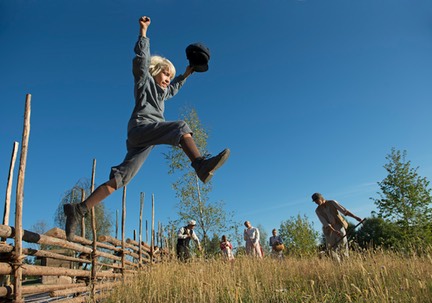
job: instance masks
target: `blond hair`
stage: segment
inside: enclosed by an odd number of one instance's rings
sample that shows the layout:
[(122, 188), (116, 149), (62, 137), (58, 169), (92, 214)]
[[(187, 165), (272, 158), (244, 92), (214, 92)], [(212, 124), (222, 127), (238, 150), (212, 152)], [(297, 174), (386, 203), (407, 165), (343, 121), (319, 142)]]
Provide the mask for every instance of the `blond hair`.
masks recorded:
[(174, 66), (169, 60), (165, 58), (160, 56), (155, 55), (151, 57), (149, 71), (152, 77), (154, 77), (164, 70), (168, 70), (170, 74), (170, 78), (173, 79), (176, 73), (176, 70)]

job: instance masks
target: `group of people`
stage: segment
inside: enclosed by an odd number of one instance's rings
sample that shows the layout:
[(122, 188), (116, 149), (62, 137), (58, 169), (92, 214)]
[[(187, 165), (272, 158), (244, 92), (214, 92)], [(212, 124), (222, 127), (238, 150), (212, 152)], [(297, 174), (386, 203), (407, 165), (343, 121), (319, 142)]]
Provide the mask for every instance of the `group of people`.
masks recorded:
[[(354, 218), (359, 222), (364, 221), (348, 210), (335, 200), (326, 200), (321, 193), (314, 193), (311, 200), (318, 205), (315, 211), (318, 218), (322, 224), (326, 243), (326, 250), (330, 256), (339, 262), (344, 258), (348, 257), (348, 251), (347, 230), (348, 224), (344, 218), (340, 214)], [(178, 258), (184, 261), (190, 258), (189, 245), (191, 238), (197, 243), (199, 251), (201, 249), (200, 242), (194, 231), (196, 221), (190, 220), (187, 226), (180, 228), (178, 232), (177, 253)], [(244, 222), (245, 227), (243, 235), (245, 243), (245, 250), (247, 255), (258, 258), (263, 258), (264, 252), (260, 242), (260, 232), (258, 228), (252, 226), (249, 220)], [(281, 236), (277, 234), (277, 229), (272, 229), (272, 235), (269, 239), (269, 245), (271, 249), (271, 255), (273, 258), (282, 259), (285, 247)], [(220, 247), (224, 259), (231, 261), (234, 260), (233, 247), (224, 234), (220, 242)]]
[[(246, 254), (250, 256), (256, 257), (261, 259), (264, 255), (264, 251), (260, 243), (260, 234), (259, 229), (251, 225), (250, 221), (245, 221), (244, 224), (246, 228), (244, 231), (244, 235)], [(284, 245), (281, 236), (277, 234), (277, 229), (272, 229), (272, 235), (269, 239), (269, 245), (271, 249), (271, 255), (273, 258), (277, 258), (281, 259), (283, 256)]]
[[(178, 230), (177, 237), (177, 243), (176, 247), (177, 255), (178, 259), (182, 261), (186, 261), (191, 258), (190, 249), (189, 245), (191, 240), (195, 242), (199, 251), (203, 250), (202, 249), (199, 239), (194, 231), (196, 224), (196, 220), (190, 220), (187, 225), (182, 227)], [(246, 220), (245, 225), (247, 228), (244, 233), (246, 242), (246, 249), (248, 254), (255, 255), (258, 250), (259, 252), (259, 257), (262, 257), (262, 253), (259, 249), (255, 249), (255, 247), (259, 247), (259, 230), (251, 226), (250, 222)], [(234, 256), (232, 243), (227, 239), (226, 235), (222, 235), (220, 243), (220, 248), (223, 256), (226, 260), (230, 261), (234, 260)]]
[[(194, 231), (196, 224), (196, 220), (190, 220), (187, 225), (182, 227), (178, 230), (176, 250), (178, 259), (185, 262), (191, 258), (190, 248), (189, 246), (191, 239), (195, 242), (199, 251), (202, 250), (199, 239)], [(246, 252), (247, 255), (259, 258), (263, 258), (264, 255), (263, 250), (260, 244), (260, 236), (259, 229), (252, 226), (250, 222), (246, 221), (244, 224), (246, 228), (244, 231), (244, 236)], [(283, 250), (284, 248), (282, 238), (277, 234), (277, 230), (273, 228), (272, 235), (269, 240), (269, 244), (272, 250), (272, 257), (279, 258), (283, 258)], [(223, 258), (228, 261), (232, 261), (236, 258), (234, 256), (232, 243), (227, 239), (226, 235), (222, 235), (220, 243), (220, 247)]]
[[(199, 251), (203, 250), (202, 249), (199, 238), (194, 231), (196, 224), (196, 220), (190, 220), (187, 225), (182, 227), (178, 230), (177, 237), (177, 243), (176, 247), (177, 257), (180, 261), (186, 262), (191, 258), (190, 247), (189, 245), (191, 240), (195, 242)], [(220, 242), (220, 248), (222, 252), (223, 256), (226, 260), (234, 260), (234, 255), (232, 249), (233, 249), (232, 244), (228, 241), (226, 236), (223, 235)]]
[[(189, 45), (186, 51), (189, 64), (186, 68), (184, 73), (177, 76), (175, 67), (168, 59), (150, 54), (150, 40), (147, 35), (147, 31), (151, 23), (151, 19), (147, 15), (138, 19), (139, 27), (139, 34), (134, 49), (135, 56), (133, 60), (132, 69), (134, 80), (134, 89), (135, 103), (127, 126), (126, 155), (122, 163), (111, 168), (109, 179), (101, 185), (83, 202), (63, 205), (66, 218), (65, 232), (68, 240), (73, 241), (76, 230), (81, 220), (92, 208), (121, 187), (126, 186), (138, 172), (152, 150), (155, 146), (164, 144), (180, 147), (188, 158), (199, 179), (204, 183), (209, 182), (215, 171), (225, 163), (229, 156), (231, 150), (225, 149), (214, 157), (202, 156), (193, 138), (193, 132), (185, 121), (165, 121), (164, 115), (165, 101), (176, 95), (191, 75), (195, 72), (204, 72), (208, 70), (208, 62), (210, 58), (210, 53), (207, 47), (199, 43)], [(311, 199), (318, 205), (316, 213), (323, 226), (323, 231), (329, 248), (334, 252), (342, 247), (345, 256), (348, 252), (346, 237), (346, 223), (338, 211), (361, 222), (361, 219), (350, 212), (334, 200), (325, 200), (321, 194), (315, 192)], [(187, 260), (190, 256), (188, 246), (191, 239), (198, 243), (198, 248), (201, 249), (198, 238), (193, 230), (197, 222), (191, 220), (188, 225), (179, 229), (177, 249), (179, 258)], [(245, 224), (244, 239), (246, 243), (246, 254), (263, 258), (263, 251), (259, 243), (259, 230), (246, 220)], [(275, 229), (269, 243), (275, 255), (280, 256), (283, 249), (282, 240)], [(223, 235), (220, 246), (225, 256), (229, 259), (234, 259), (231, 243)]]

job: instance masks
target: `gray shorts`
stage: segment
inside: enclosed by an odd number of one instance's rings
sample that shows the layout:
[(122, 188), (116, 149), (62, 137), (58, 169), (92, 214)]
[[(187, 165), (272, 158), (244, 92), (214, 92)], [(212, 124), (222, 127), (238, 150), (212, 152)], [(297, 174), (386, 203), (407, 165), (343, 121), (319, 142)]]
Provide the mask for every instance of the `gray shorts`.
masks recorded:
[(188, 134), (192, 134), (192, 132), (188, 125), (183, 121), (175, 121), (171, 122), (163, 122), (143, 124), (134, 128), (129, 131), (126, 144), (127, 146), (127, 153), (123, 162), (119, 165), (111, 168), (110, 179), (115, 178), (116, 184), (116, 190), (128, 184), (132, 178), (136, 175), (146, 159), (155, 145), (167, 144), (168, 145), (178, 146), (183, 135)]

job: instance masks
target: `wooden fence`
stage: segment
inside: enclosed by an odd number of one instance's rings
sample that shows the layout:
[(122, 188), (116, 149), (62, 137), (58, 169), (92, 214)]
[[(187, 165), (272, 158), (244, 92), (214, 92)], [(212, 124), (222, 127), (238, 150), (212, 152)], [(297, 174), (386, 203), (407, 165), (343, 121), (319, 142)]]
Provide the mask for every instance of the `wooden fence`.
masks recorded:
[[(0, 302), (26, 302), (30, 296), (34, 296), (38, 294), (49, 294), (50, 301), (55, 300), (62, 302), (98, 302), (108, 295), (115, 286), (132, 277), (145, 265), (162, 260), (165, 256), (163, 248), (157, 248), (154, 244), (154, 198), (152, 194), (152, 214), (151, 245), (142, 242), (142, 227), (143, 193), (141, 197), (139, 228), (139, 240), (125, 238), (126, 202), (126, 187), (123, 188), (121, 239), (105, 235), (96, 235), (96, 226), (94, 208), (90, 213), (92, 220), (93, 241), (83, 237), (84, 233), (79, 236), (75, 236), (74, 242), (67, 241), (64, 230), (57, 228), (53, 228), (44, 234), (40, 234), (22, 229), (23, 193), (28, 141), (30, 130), (30, 109), (31, 95), (26, 96), (24, 124), (19, 168), (17, 180), (15, 216), (15, 227), (10, 226), (9, 219), (13, 173), (17, 154), (18, 142), (14, 143), (7, 185), (3, 222), (0, 226)], [(28, 276), (45, 278), (56, 277), (48, 283), (25, 285), (25, 280)], [(45, 260), (45, 266), (28, 264), (24, 261), (30, 256)], [(38, 244), (39, 249), (23, 248), (23, 242)], [(95, 161), (92, 176), (92, 192), (94, 188), (94, 181)], [(6, 243), (6, 239), (13, 239), (13, 244)], [(82, 223), (82, 231), (86, 227)]]

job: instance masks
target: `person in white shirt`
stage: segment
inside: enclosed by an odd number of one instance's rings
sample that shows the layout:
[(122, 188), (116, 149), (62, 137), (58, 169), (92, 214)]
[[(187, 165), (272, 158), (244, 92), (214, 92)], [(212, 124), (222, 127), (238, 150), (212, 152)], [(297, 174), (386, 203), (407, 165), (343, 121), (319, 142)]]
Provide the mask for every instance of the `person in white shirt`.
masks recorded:
[(246, 228), (244, 231), (244, 238), (246, 246), (246, 254), (252, 256), (260, 258), (262, 258), (262, 254), (261, 247), (259, 242), (260, 238), (260, 234), (258, 229), (252, 226), (250, 222), (245, 220), (244, 224)]
[(177, 238), (177, 255), (178, 259), (184, 262), (191, 258), (190, 250), (189, 245), (191, 238), (197, 245), (199, 250), (201, 251), (201, 248), (199, 239), (194, 231), (194, 229), (196, 225), (196, 221), (194, 220), (190, 220), (187, 226), (181, 227), (178, 232)]

